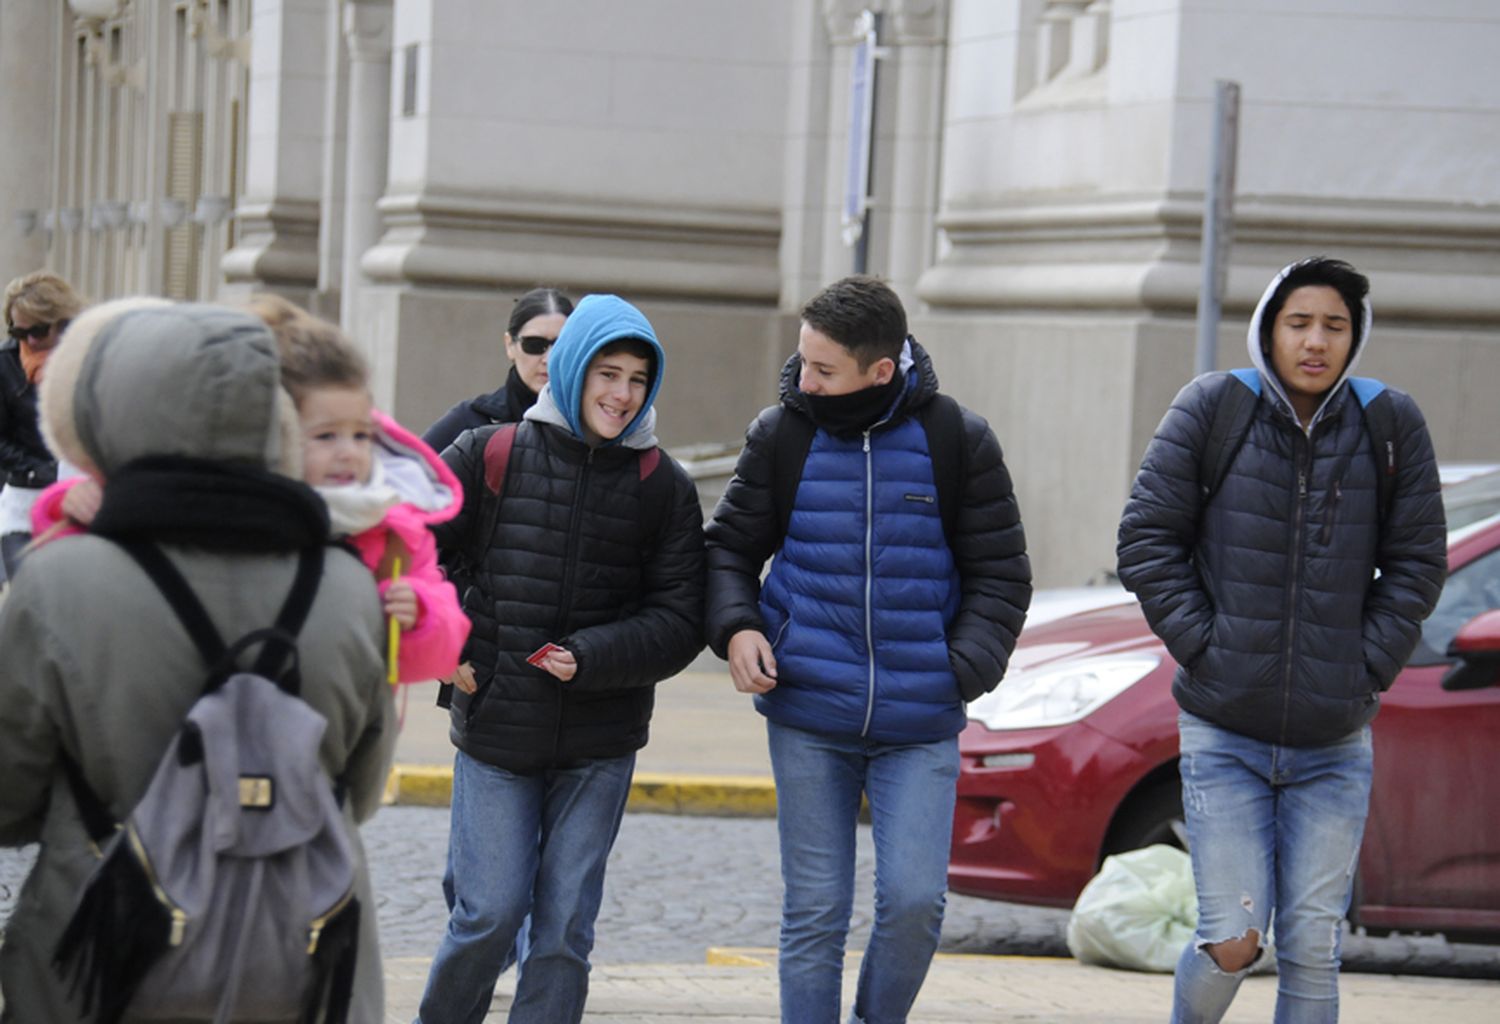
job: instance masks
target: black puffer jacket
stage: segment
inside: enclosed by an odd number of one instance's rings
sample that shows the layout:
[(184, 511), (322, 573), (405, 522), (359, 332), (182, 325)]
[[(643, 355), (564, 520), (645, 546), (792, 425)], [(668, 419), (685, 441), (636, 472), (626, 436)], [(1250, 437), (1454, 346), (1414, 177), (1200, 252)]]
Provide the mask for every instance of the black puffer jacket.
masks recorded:
[(1181, 708), (1227, 729), (1270, 743), (1305, 746), (1329, 743), (1368, 723), (1418, 639), (1420, 625), (1437, 601), (1446, 572), (1445, 528), (1432, 445), (1421, 413), (1408, 395), (1391, 389), (1399, 436), (1395, 495), (1383, 531), (1377, 517), (1376, 466), (1362, 412), (1347, 383), (1339, 383), (1306, 435), (1272, 381), (1262, 394), (1247, 436), (1219, 490), (1204, 508), (1199, 491), (1199, 465), (1222, 388), (1239, 385), (1226, 373), (1204, 375), (1186, 386), (1173, 402), (1146, 453), (1119, 528), (1119, 577), (1140, 598), (1146, 617), (1179, 666), (1172, 690)]
[(516, 369), (511, 366), (505, 384), (493, 392), (456, 404), (422, 434), (422, 440), (435, 451), (441, 452), (456, 440), (464, 431), (492, 424), (519, 422), (529, 408), (535, 403), (537, 396), (522, 381)]
[(44, 488), (56, 480), (57, 464), (42, 438), (38, 424), (36, 389), (27, 379), (20, 360), (19, 342), (7, 336), (0, 344), (0, 481), (17, 487)]
[[(518, 426), (506, 472), (497, 528), (464, 607), (474, 625), (465, 656), (473, 663), (479, 690), (471, 696), (455, 690), (451, 710), (453, 743), (473, 758), (520, 773), (628, 754), (646, 744), (656, 683), (682, 670), (703, 647), (704, 555), (700, 506), (692, 479), (664, 452), (656, 472), (672, 474), (673, 494), (668, 517), (644, 542), (639, 451), (618, 445), (591, 449), (566, 431), (527, 419)], [(465, 503), (459, 517), (433, 528), (442, 549), (463, 549), (475, 527), (484, 486), (483, 448), (496, 426), (464, 433), (442, 456), (464, 485)], [(527, 656), (550, 640), (576, 655), (577, 674), (566, 684), (526, 662)]]

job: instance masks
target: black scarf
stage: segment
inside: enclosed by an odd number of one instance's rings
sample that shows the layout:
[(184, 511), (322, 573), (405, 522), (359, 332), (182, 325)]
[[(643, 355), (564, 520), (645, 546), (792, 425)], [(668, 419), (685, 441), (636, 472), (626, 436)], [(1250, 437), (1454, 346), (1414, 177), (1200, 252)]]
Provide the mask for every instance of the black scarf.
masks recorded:
[(893, 406), (905, 383), (905, 378), (898, 368), (889, 382), (841, 395), (818, 395), (802, 392), (803, 398), (807, 401), (810, 417), (817, 426), (835, 435), (850, 436), (860, 433), (880, 420)]
[(148, 456), (133, 461), (111, 475), (104, 488), (102, 504), (89, 530), (119, 541), (149, 541), (192, 546), (217, 551), (259, 553), (291, 551), (328, 542), (330, 526), (326, 505), (308, 485), (265, 469), (183, 456)]

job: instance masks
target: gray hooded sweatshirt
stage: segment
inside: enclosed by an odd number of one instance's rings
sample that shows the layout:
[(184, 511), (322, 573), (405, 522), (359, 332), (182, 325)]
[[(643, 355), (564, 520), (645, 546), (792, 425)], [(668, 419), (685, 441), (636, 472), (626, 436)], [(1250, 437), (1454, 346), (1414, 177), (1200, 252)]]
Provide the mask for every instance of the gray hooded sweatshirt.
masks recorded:
[[(119, 821), (146, 790), (157, 761), (205, 683), (203, 661), (166, 601), (127, 553), (102, 537), (83, 535), (53, 540), (30, 554), (0, 610), (0, 843), (42, 845), (5, 930), (0, 966), (5, 1021), (61, 1023), (83, 1019), (50, 967), (51, 954), (95, 859), (60, 764), (64, 752), (78, 762), (88, 783)], [(290, 408), (282, 390), (271, 334), (242, 313), (205, 306), (177, 306), (122, 313), (92, 333), (65, 336), (42, 388), (48, 435), (67, 458), (108, 474), (143, 454), (174, 454), (284, 469)], [(356, 824), (376, 810), (397, 732), (383, 663), (382, 619), (372, 576), (354, 555), (330, 547), (316, 601), (299, 639), (302, 695), (328, 721), (320, 753), (325, 770), (348, 783), (347, 827), (362, 864), (357, 889), (364, 908), (351, 1021), (383, 1021), (383, 987), (374, 910)], [(227, 553), (163, 545), (228, 642), (272, 622), (292, 584), (296, 555)]]

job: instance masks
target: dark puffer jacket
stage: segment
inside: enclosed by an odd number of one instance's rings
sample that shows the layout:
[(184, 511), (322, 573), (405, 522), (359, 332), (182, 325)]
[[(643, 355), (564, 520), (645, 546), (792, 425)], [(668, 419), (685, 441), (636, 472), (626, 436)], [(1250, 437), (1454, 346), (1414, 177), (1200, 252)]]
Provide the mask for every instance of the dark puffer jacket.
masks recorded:
[(57, 464), (42, 438), (38, 422), (36, 389), (27, 379), (20, 360), (19, 344), (15, 339), (7, 337), (0, 344), (0, 484), (8, 483), (16, 487), (45, 488), (56, 480)]
[(780, 417), (809, 415), (806, 400), (796, 384), (801, 362), (794, 355), (782, 373), (782, 405), (765, 410), (751, 425), (735, 472), (708, 526), (711, 646), (723, 657), (734, 632), (755, 628), (774, 641), (779, 685), (756, 699), (757, 709), (774, 720), (800, 728), (891, 742), (926, 742), (954, 735), (965, 725), (962, 703), (993, 689), (1002, 677), (1031, 598), (1030, 569), (1019, 512), (998, 442), (981, 416), (963, 411), (967, 472), (951, 550), (943, 534), (927, 438), (916, 415), (938, 392), (938, 380), (926, 352), (911, 342), (905, 391), (892, 414), (863, 437), (839, 438), (819, 429), (802, 471), (787, 535), (762, 592), (759, 570), (781, 542), (774, 502), (775, 436)]
[(1432, 445), (1420, 412), (1408, 395), (1391, 389), (1398, 430), (1398, 481), (1383, 530), (1377, 514), (1376, 467), (1361, 407), (1343, 380), (1335, 387), (1305, 434), (1262, 362), (1266, 384), (1247, 435), (1217, 493), (1203, 506), (1199, 486), (1199, 466), (1219, 397), (1226, 387), (1239, 386), (1227, 373), (1208, 374), (1193, 381), (1177, 396), (1148, 448), (1119, 527), (1119, 577), (1141, 600), (1145, 616), (1179, 665), (1172, 692), (1182, 708), (1221, 727), (1269, 743), (1308, 747), (1333, 742), (1369, 722), (1419, 637), (1419, 626), (1437, 601), (1446, 572), (1445, 528)]
[(441, 452), (458, 438), (464, 431), (494, 424), (518, 422), (536, 401), (537, 395), (523, 383), (516, 369), (512, 365), (504, 384), (497, 390), (457, 404), (430, 426), (421, 439), (435, 451)]
[[(474, 626), (465, 655), (473, 664), (479, 688), (475, 695), (453, 692), (451, 737), (456, 746), (475, 759), (520, 773), (628, 754), (646, 744), (656, 683), (682, 670), (703, 647), (704, 560), (701, 511), (693, 481), (664, 451), (655, 472), (672, 474), (673, 492), (669, 517), (642, 543), (640, 452), (623, 446), (590, 448), (561, 428), (527, 419), (518, 426), (507, 470), (496, 532), (464, 605)], [(465, 505), (458, 518), (434, 528), (440, 547), (454, 550), (468, 543), (484, 488), (483, 446), (497, 426), (464, 433), (442, 456), (464, 485)], [(550, 640), (576, 655), (577, 674), (567, 684), (526, 662), (526, 657)]]

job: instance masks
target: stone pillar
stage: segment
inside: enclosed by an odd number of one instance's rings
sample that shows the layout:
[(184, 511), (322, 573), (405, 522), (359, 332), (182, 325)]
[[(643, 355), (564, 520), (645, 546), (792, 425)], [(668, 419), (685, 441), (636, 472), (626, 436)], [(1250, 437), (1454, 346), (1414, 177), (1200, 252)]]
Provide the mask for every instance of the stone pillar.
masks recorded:
[(328, 75), (328, 85), (325, 97), (323, 170), (319, 225), (319, 261), (317, 287), (312, 307), (319, 315), (335, 320), (339, 319), (343, 267), (344, 215), (348, 113), (348, 53), (343, 36), (343, 9), (338, 3), (330, 3), (327, 10), (328, 30), (325, 65)]
[(0, 139), (8, 140), (0, 148), (0, 180), (6, 183), (0, 195), (0, 289), (8, 280), (44, 265), (47, 251), (41, 221), (51, 202), (51, 166), (53, 154), (53, 61), (62, 59), (56, 47), (55, 25), (59, 17), (52, 4), (37, 4), (32, 0), (0, 0), (0, 73), (6, 85), (0, 89)]
[[(392, 16), (391, 0), (353, 0), (345, 5), (344, 35), (348, 46), (348, 95), (341, 296), (341, 325), (357, 339), (361, 338), (357, 315), (361, 288), (369, 281), (360, 268), (360, 260), (381, 238), (381, 215), (376, 205), (385, 192), (389, 143)], [(372, 373), (377, 402), (389, 408), (394, 391), (393, 376), (375, 351), (366, 351), (372, 360)]]

